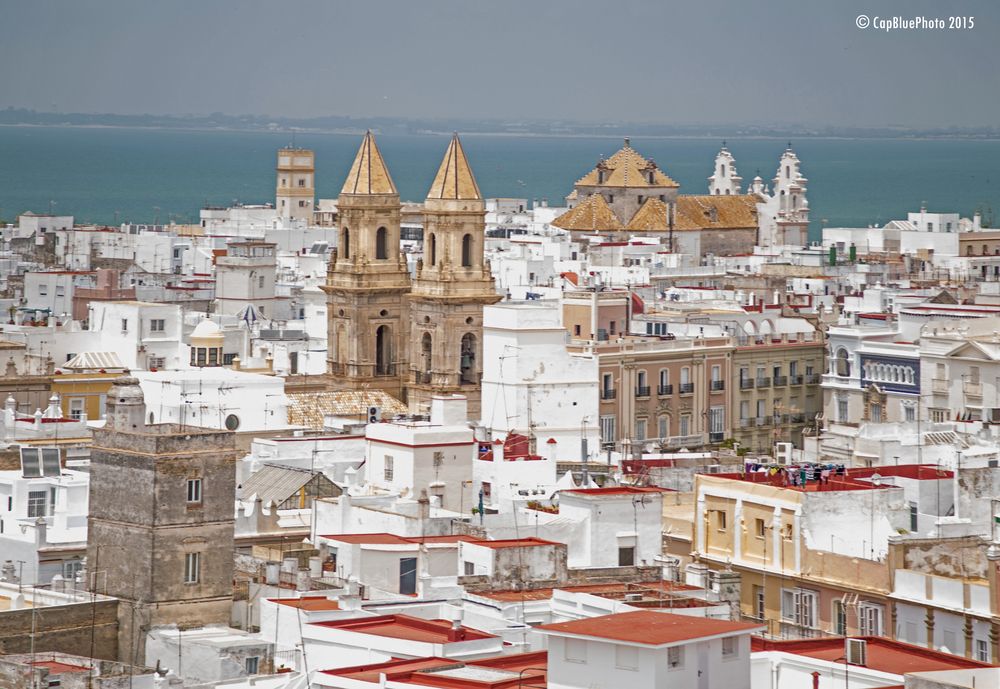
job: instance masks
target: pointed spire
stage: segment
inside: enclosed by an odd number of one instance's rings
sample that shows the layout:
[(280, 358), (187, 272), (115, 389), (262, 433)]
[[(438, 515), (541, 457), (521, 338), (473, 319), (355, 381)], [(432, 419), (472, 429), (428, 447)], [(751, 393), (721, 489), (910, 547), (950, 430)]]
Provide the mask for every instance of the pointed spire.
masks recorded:
[(482, 197), (457, 133), (455, 133), (450, 143), (428, 194), (427, 199), (458, 200), (478, 200)]
[(375, 140), (373, 135), (369, 129), (365, 135), (341, 192), (343, 194), (365, 195), (382, 194), (398, 194)]

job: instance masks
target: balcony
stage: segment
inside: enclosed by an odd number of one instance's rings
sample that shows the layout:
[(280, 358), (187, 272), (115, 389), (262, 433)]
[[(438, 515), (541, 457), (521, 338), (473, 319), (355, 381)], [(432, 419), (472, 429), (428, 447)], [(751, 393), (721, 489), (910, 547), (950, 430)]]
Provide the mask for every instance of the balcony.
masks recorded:
[(668, 384), (666, 385), (660, 385), (657, 389), (658, 395), (662, 396), (673, 395), (673, 384)]
[(762, 427), (771, 424), (772, 417), (765, 416), (763, 417), (756, 417), (755, 422), (756, 427)]
[(790, 384), (795, 385), (799, 385), (803, 384), (804, 380), (804, 375), (796, 375), (794, 376), (790, 376)]
[(754, 419), (750, 418), (740, 418), (739, 421), (739, 428), (747, 428), (754, 425)]
[(725, 380), (712, 380), (711, 383), (711, 391), (721, 391), (725, 389)]
[(616, 390), (612, 389), (605, 389), (601, 391), (601, 400), (614, 400), (616, 397)]
[(758, 377), (755, 384), (757, 388), (765, 388), (770, 387), (771, 383), (771, 379), (768, 377)]
[(787, 376), (782, 375), (780, 376), (774, 376), (773, 383), (775, 387), (787, 385), (788, 380)]
[(396, 375), (396, 364), (376, 364), (375, 371), (375, 375), (381, 377), (387, 377)]
[(931, 387), (933, 394), (941, 394), (948, 395), (950, 380), (945, 379), (933, 378)]
[(635, 397), (645, 398), (650, 396), (650, 386), (637, 386), (635, 389)]
[(681, 383), (679, 390), (680, 394), (692, 394), (694, 390), (694, 383)]
[(724, 432), (709, 432), (709, 442), (714, 443), (718, 443), (723, 441), (725, 436)]
[(746, 378), (740, 380), (740, 389), (743, 390), (751, 389), (754, 387), (754, 383), (753, 379)]
[(820, 374), (806, 374), (804, 383), (810, 385), (815, 385), (820, 383), (821, 378)]
[(978, 382), (964, 382), (963, 388), (965, 396), (972, 398), (982, 398), (982, 384)]

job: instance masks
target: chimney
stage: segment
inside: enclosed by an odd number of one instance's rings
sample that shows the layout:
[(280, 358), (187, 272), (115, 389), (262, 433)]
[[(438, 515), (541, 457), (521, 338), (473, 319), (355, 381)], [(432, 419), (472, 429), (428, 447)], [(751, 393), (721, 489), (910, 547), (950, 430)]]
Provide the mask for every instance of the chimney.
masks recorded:
[(455, 642), (464, 641), (466, 636), (466, 631), (462, 626), (461, 609), (458, 609), (454, 614), (452, 620), (452, 625), (448, 631), (447, 640), (450, 642)]

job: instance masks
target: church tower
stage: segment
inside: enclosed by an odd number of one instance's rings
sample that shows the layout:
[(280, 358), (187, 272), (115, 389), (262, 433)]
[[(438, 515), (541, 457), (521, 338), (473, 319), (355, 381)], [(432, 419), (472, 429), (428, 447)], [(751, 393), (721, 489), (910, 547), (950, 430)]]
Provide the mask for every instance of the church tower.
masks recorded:
[(734, 158), (724, 143), (715, 160), (715, 170), (712, 176), (708, 177), (710, 195), (739, 195), (742, 179), (737, 173)]
[(485, 204), (457, 134), (451, 140), (424, 204), (423, 260), (419, 261), (411, 295), (409, 358), (411, 373), (408, 389), (408, 402), (412, 411), (423, 411), (428, 408), (433, 394), (459, 393), (468, 396), (470, 418), (477, 418), (480, 411), (480, 381), (482, 369), (482, 326), (483, 306), (499, 302), (489, 264), (484, 260)]
[(365, 135), (338, 199), (338, 247), (331, 255), (325, 289), (328, 296), (328, 367), (334, 389), (358, 390), (367, 387), (380, 389), (402, 400), (408, 323), (406, 316), (410, 279), (405, 257), (400, 253), (400, 222), (401, 206), (398, 193), (370, 130)]
[(803, 246), (808, 242), (808, 226), (809, 222), (808, 203), (806, 196), (807, 179), (802, 176), (800, 169), (800, 161), (789, 143), (779, 162), (777, 174), (773, 180), (773, 193), (777, 201), (776, 223), (778, 239), (781, 244)]

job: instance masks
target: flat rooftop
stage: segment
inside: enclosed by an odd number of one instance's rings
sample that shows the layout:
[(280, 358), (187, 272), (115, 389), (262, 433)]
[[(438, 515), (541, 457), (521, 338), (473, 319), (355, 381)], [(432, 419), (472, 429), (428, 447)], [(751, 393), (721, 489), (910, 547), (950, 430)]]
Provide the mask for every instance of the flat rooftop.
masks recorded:
[(766, 626), (755, 623), (748, 623), (672, 614), (664, 612), (642, 610), (537, 626), (537, 630), (561, 636), (590, 638), (656, 647), (673, 645), (697, 639), (727, 636), (762, 631)]
[[(851, 637), (867, 640), (867, 667), (879, 671), (902, 675), (906, 673), (928, 671), (993, 667), (989, 664), (881, 637)], [(765, 640), (754, 636), (751, 651), (779, 651), (831, 662), (844, 663), (845, 641), (844, 637), (828, 637), (800, 640)]]
[[(424, 643), (451, 643), (455, 641), (450, 638), (452, 623), (447, 620), (429, 620), (403, 615), (384, 615), (381, 616), (309, 623), (315, 626), (358, 633), (407, 640)], [(462, 641), (479, 640), (497, 638), (496, 636), (466, 627), (460, 627), (465, 632)]]
[[(825, 484), (818, 479), (818, 471), (815, 479), (809, 480), (803, 485), (792, 485), (786, 481), (780, 472), (772, 475), (768, 472), (735, 472), (706, 475), (726, 479), (769, 486), (802, 492), (827, 492), (867, 490), (892, 488), (898, 485), (895, 481), (885, 480), (877, 487), (872, 481), (872, 477), (876, 474), (883, 479), (942, 480), (954, 478), (952, 471), (933, 465), (902, 465), (868, 468), (848, 468), (841, 476), (833, 473)], [(793, 467), (786, 467), (790, 472)]]

